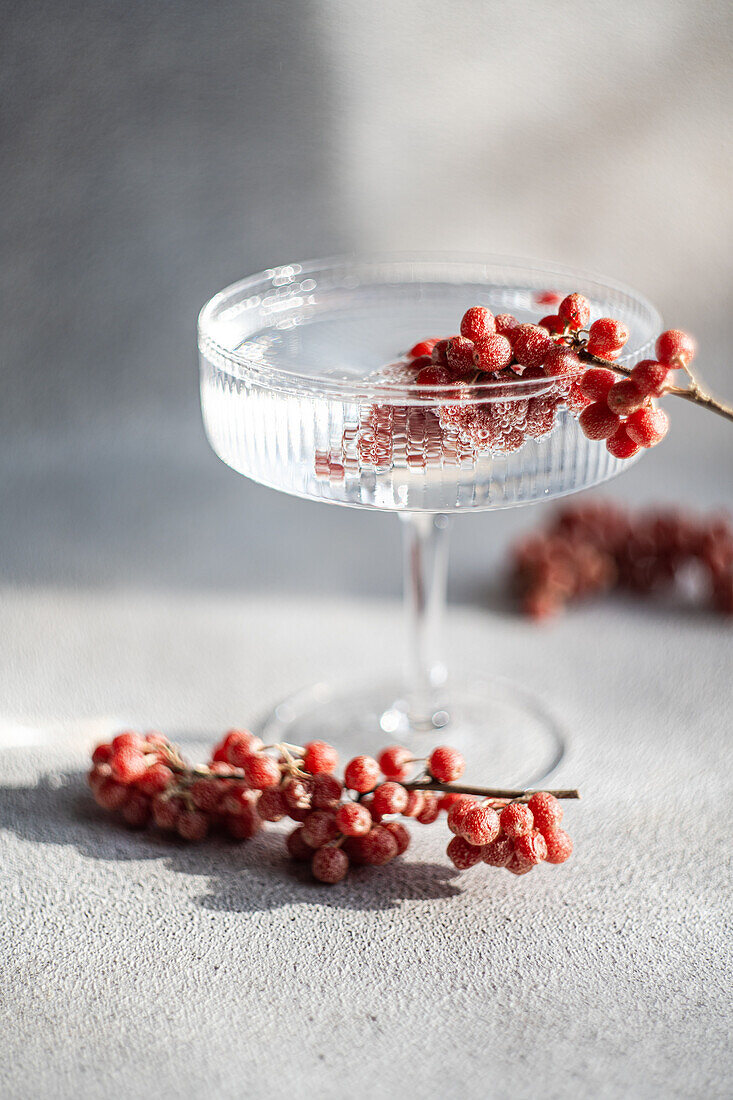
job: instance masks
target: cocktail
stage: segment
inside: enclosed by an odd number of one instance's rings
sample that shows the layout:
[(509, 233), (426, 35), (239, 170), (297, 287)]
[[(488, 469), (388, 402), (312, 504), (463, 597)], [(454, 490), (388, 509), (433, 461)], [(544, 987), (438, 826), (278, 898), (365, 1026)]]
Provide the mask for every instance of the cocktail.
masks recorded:
[(395, 512), (402, 524), (408, 647), (401, 674), (370, 681), (319, 683), (283, 701), (263, 720), (259, 733), (267, 743), (283, 741), (302, 744), (316, 737), (333, 742), (348, 756), (398, 740), (422, 756), (443, 741), (462, 749), (477, 771), (501, 783), (534, 784), (557, 765), (564, 749), (560, 728), (541, 702), (524, 689), (489, 676), (489, 661), (462, 659), (460, 679), (450, 675), (441, 657), (441, 626), (444, 612), (449, 528), (453, 513), (513, 507), (567, 495), (608, 480), (629, 464), (583, 434), (567, 386), (530, 373), (507, 384), (485, 378), (461, 386), (418, 386), (406, 374), (400, 354), (423, 336), (452, 333), (465, 309), (477, 304), (533, 322), (550, 296), (580, 291), (590, 300), (595, 316), (611, 314), (631, 332), (619, 364), (645, 356), (661, 323), (657, 312), (642, 297), (616, 284), (559, 266), (502, 258), (485, 260), (422, 255), (349, 258), (287, 265), (252, 276), (220, 292), (203, 308), (199, 320), (202, 410), (210, 446), (227, 465), (264, 485), (314, 501)]

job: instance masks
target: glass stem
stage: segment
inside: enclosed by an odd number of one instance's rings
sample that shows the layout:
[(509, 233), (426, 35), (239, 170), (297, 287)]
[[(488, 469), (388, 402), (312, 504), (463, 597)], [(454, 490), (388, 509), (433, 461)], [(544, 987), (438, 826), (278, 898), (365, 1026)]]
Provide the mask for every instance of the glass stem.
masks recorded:
[(404, 594), (407, 637), (406, 685), (410, 724), (417, 730), (437, 729), (448, 722), (448, 716), (442, 705), (442, 689), (446, 682), (447, 670), (439, 655), (442, 641), (442, 628), (446, 599), (447, 566), (450, 520), (447, 516), (405, 511), (399, 515), (403, 526), (404, 566)]

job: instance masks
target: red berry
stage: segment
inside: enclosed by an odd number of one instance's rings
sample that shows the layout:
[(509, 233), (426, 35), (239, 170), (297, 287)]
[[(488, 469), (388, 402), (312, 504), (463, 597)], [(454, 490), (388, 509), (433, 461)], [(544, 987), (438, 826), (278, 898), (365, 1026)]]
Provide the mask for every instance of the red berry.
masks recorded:
[(578, 374), (582, 368), (579, 358), (571, 349), (561, 346), (553, 346), (548, 352), (542, 364), (543, 373), (550, 377), (560, 377)]
[(390, 834), (394, 839), (397, 845), (397, 854), (400, 855), (406, 851), (410, 843), (410, 834), (406, 827), (400, 823), (395, 821), (389, 821), (383, 826)]
[(589, 353), (604, 358), (615, 358), (628, 339), (629, 331), (622, 322), (606, 317), (597, 320), (590, 326), (588, 342), (586, 348)]
[(516, 856), (530, 864), (536, 864), (541, 862), (547, 858), (547, 847), (544, 836), (537, 829), (533, 829), (530, 833), (524, 834), (514, 840), (515, 850)]
[(304, 769), (312, 774), (327, 773), (333, 772), (338, 764), (339, 757), (335, 748), (323, 741), (316, 740), (307, 743), (304, 747), (303, 764)]
[(482, 859), (486, 864), (496, 867), (501, 867), (506, 866), (514, 853), (514, 843), (512, 839), (503, 835), (498, 837), (482, 849)]
[(465, 761), (461, 753), (457, 750), (448, 746), (440, 746), (433, 750), (428, 760), (428, 769), (431, 775), (439, 782), (446, 783), (453, 782), (462, 776), (465, 770)]
[(586, 371), (580, 380), (579, 385), (582, 393), (593, 402), (606, 402), (608, 393), (619, 377), (614, 372), (606, 368), (592, 367)]
[(506, 835), (513, 839), (527, 834), (532, 830), (534, 821), (532, 812), (526, 804), (520, 803), (511, 803), (505, 807), (500, 816), (500, 822), (501, 828)]
[(227, 789), (225, 782), (212, 778), (199, 778), (194, 781), (190, 788), (190, 796), (196, 808), (209, 813), (216, 812)]
[(382, 750), (377, 759), (382, 773), (387, 779), (400, 780), (405, 778), (409, 773), (413, 752), (401, 746), (395, 745)]
[(334, 776), (323, 772), (314, 777), (311, 801), (313, 808), (336, 811), (339, 804), (343, 789), (342, 783)]
[(336, 824), (340, 832), (347, 836), (362, 836), (368, 834), (372, 826), (372, 815), (366, 807), (356, 802), (346, 802), (341, 805), (336, 812)]
[(478, 863), (482, 857), (482, 853), (480, 848), (470, 844), (461, 836), (454, 836), (447, 846), (446, 853), (451, 861), (457, 869), (462, 870), (468, 869)]
[(658, 361), (676, 370), (690, 363), (696, 354), (696, 343), (690, 335), (681, 330), (667, 330), (658, 337), (655, 348)]
[(419, 372), (416, 378), (416, 384), (423, 386), (440, 386), (447, 385), (454, 381), (454, 377), (447, 368), (438, 366), (427, 366)]
[(521, 324), (511, 331), (511, 340), (515, 358), (519, 364), (528, 367), (541, 366), (548, 353), (554, 345), (553, 340), (545, 329), (533, 324)]
[(548, 792), (536, 792), (529, 800), (528, 805), (534, 817), (534, 826), (543, 834), (550, 830), (558, 829), (563, 816), (563, 807), (557, 798)]
[(408, 792), (408, 800), (406, 808), (403, 811), (403, 816), (417, 818), (424, 808), (425, 798), (425, 793), (418, 790), (412, 790)]
[(501, 335), (507, 336), (517, 327), (519, 323), (515, 317), (509, 314), (499, 314), (494, 317), (495, 322), (496, 332)]
[(251, 754), (259, 751), (263, 746), (262, 741), (248, 730), (232, 730), (225, 736), (225, 755), (227, 760), (233, 767), (242, 768), (246, 757)]
[(319, 881), (330, 884), (334, 884), (342, 880), (348, 872), (349, 860), (345, 852), (335, 847), (324, 847), (314, 854), (311, 863), (311, 868), (314, 878)]
[(634, 381), (631, 378), (616, 382), (609, 392), (606, 399), (609, 408), (621, 415), (625, 415), (641, 407), (647, 399), (645, 395), (641, 392)]
[(313, 855), (313, 849), (308, 846), (303, 838), (303, 826), (298, 826), (289, 834), (286, 840), (286, 845), (289, 855), (294, 859), (300, 861), (310, 860)]
[(585, 327), (589, 323), (591, 309), (589, 300), (581, 294), (573, 293), (563, 299), (558, 308), (558, 317), (570, 328), (577, 331)]
[(649, 405), (634, 412), (627, 418), (625, 424), (626, 432), (631, 440), (645, 448), (653, 447), (663, 439), (669, 429), (669, 420), (667, 415), (663, 410)]
[(560, 335), (563, 333), (565, 326), (565, 322), (557, 315), (547, 315), (538, 322), (539, 326), (548, 330), (551, 335)]
[(546, 859), (548, 863), (557, 864), (563, 863), (569, 858), (573, 850), (573, 844), (571, 839), (568, 834), (561, 829), (556, 829), (545, 834), (547, 853)]
[(239, 814), (250, 814), (255, 806), (256, 794), (240, 782), (228, 788), (223, 796), (220, 804), (219, 811), (230, 816), (235, 816)]
[(130, 792), (127, 787), (111, 778), (105, 778), (93, 791), (96, 802), (105, 809), (113, 811), (121, 809), (127, 799)]
[(112, 741), (112, 750), (116, 752), (123, 749), (133, 748), (143, 752), (145, 742), (141, 735), (132, 731), (126, 731), (117, 735)]
[(464, 801), (469, 797), (460, 792), (450, 792), (442, 794), (439, 799), (439, 809), (448, 813), (453, 806)]
[(237, 840), (251, 839), (262, 828), (262, 821), (253, 807), (242, 808), (240, 813), (233, 815), (226, 815), (224, 819), (227, 831), (231, 837)]
[(476, 306), (468, 309), (461, 320), (460, 329), (461, 335), (473, 342), (495, 332), (495, 320), (491, 312), (485, 307)]
[(389, 781), (376, 787), (374, 791), (372, 803), (374, 812), (380, 816), (396, 813), (402, 813), (408, 804), (408, 792), (398, 783)]
[(640, 391), (646, 395), (656, 397), (661, 396), (668, 381), (670, 368), (666, 365), (653, 360), (647, 359), (636, 364), (632, 370), (631, 375), (634, 382)]
[(474, 345), (472, 341), (462, 336), (456, 336), (448, 339), (446, 352), (448, 367), (454, 375), (466, 374), (474, 369)]
[(313, 792), (315, 785), (314, 780), (293, 776), (284, 781), (281, 788), (281, 793), (291, 815), (292, 811), (307, 810), (311, 809)]
[(438, 338), (431, 338), (419, 342), (414, 345), (407, 354), (408, 358), (415, 359), (424, 356), (430, 356), (434, 347), (438, 342)]
[(285, 801), (280, 790), (276, 786), (262, 791), (257, 802), (257, 813), (263, 821), (276, 822), (281, 820), (286, 816), (287, 808)]
[(123, 746), (114, 750), (109, 762), (113, 778), (122, 783), (130, 784), (143, 777), (147, 771), (147, 764), (145, 756), (139, 749), (127, 745)]
[(616, 413), (610, 410), (605, 402), (598, 401), (590, 405), (583, 410), (578, 419), (579, 424), (584, 434), (591, 440), (599, 440), (608, 438), (619, 428), (620, 420)]
[(469, 843), (479, 846), (490, 844), (498, 835), (500, 830), (499, 816), (493, 809), (487, 806), (476, 805), (463, 816), (461, 834)]
[(154, 820), (157, 826), (162, 829), (171, 830), (175, 829), (179, 814), (184, 807), (180, 798), (174, 797), (171, 798), (164, 794), (156, 796), (153, 800), (152, 807)]
[(532, 870), (535, 865), (526, 861), (515, 852), (510, 858), (506, 865), (506, 869), (511, 873), (518, 876), (525, 874)]
[(426, 825), (431, 824), (438, 818), (440, 811), (440, 803), (438, 797), (431, 792), (424, 792), (424, 800), (422, 808), (417, 816), (417, 821), (422, 824)]
[(92, 754), (92, 760), (93, 764), (97, 764), (108, 763), (113, 753), (112, 746), (106, 742), (101, 744), (97, 745)]
[(365, 793), (373, 790), (380, 778), (380, 769), (376, 760), (366, 755), (359, 755), (352, 759), (346, 766), (344, 774), (345, 786), (360, 793)]
[(507, 337), (496, 333), (491, 333), (476, 340), (473, 355), (473, 365), (484, 372), (497, 372), (510, 365), (514, 357), (512, 346)]
[(137, 791), (131, 791), (126, 801), (122, 808), (122, 815), (127, 824), (134, 828), (141, 828), (148, 824), (151, 816), (151, 800), (144, 794)]
[(375, 825), (370, 832), (362, 839), (362, 850), (364, 862), (371, 865), (381, 865), (387, 863), (398, 854), (398, 846), (395, 837), (383, 825)]
[(476, 806), (476, 800), (470, 796), (465, 795), (461, 801), (455, 803), (450, 809), (447, 816), (447, 824), (450, 831), (457, 835), (461, 835), (466, 815)]
[(244, 772), (245, 780), (253, 790), (262, 790), (279, 784), (281, 778), (279, 765), (276, 761), (262, 753), (252, 753), (244, 757), (241, 766)]
[(190, 810), (184, 809), (178, 815), (176, 825), (176, 829), (180, 836), (185, 839), (191, 841), (198, 841), (203, 839), (207, 835), (209, 826), (209, 819), (205, 814), (195, 810)]
[(302, 827), (302, 839), (312, 848), (319, 848), (331, 841), (338, 835), (338, 828), (336, 822), (335, 815), (326, 811), (316, 810), (309, 813), (306, 817)]
[(621, 459), (627, 459), (632, 457), (637, 454), (640, 448), (629, 436), (623, 424), (621, 424), (615, 433), (606, 442), (606, 446), (609, 452), (615, 457)]
[(146, 795), (152, 796), (167, 789), (170, 784), (174, 781), (174, 772), (163, 763), (157, 762), (149, 767), (145, 775), (138, 781), (136, 785), (139, 790)]
[(431, 354), (432, 363), (438, 366), (447, 367), (448, 363), (447, 355), (448, 339), (439, 339), (434, 345)]

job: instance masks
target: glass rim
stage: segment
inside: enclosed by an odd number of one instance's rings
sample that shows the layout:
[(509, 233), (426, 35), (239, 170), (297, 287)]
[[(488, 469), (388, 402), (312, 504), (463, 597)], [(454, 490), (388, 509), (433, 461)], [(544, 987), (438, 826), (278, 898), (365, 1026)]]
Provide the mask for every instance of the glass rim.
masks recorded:
[[(290, 262), (257, 272), (226, 286), (207, 301), (199, 312), (197, 324), (199, 352), (226, 374), (275, 390), (294, 391), (316, 397), (368, 401), (381, 398), (385, 403), (433, 404), (456, 401), (457, 381), (425, 388), (399, 379), (341, 379), (273, 366), (239, 348), (227, 348), (215, 335), (219, 314), (237, 302), (240, 309), (261, 297), (257, 292), (286, 286), (299, 276), (345, 273), (350, 269), (381, 270), (392, 268), (392, 274), (408, 273), (420, 265), (433, 267), (434, 280), (453, 272), (453, 282), (460, 272), (473, 271), (474, 281), (485, 281), (487, 286), (498, 285), (490, 274), (491, 269), (521, 272), (525, 282), (530, 277), (538, 278), (537, 290), (542, 289), (540, 277), (578, 280), (577, 291), (590, 293), (608, 291), (623, 295), (643, 313), (653, 335), (647, 340), (627, 345), (615, 363), (622, 366), (651, 349), (662, 324), (661, 315), (647, 298), (621, 282), (568, 265), (517, 256), (443, 251), (388, 252), (346, 253), (325, 258)], [(576, 373), (523, 381), (521, 377), (460, 383), (460, 402), (519, 399), (551, 392), (553, 386), (575, 379), (589, 368), (584, 362)], [(400, 280), (407, 284), (420, 280), (413, 277)]]

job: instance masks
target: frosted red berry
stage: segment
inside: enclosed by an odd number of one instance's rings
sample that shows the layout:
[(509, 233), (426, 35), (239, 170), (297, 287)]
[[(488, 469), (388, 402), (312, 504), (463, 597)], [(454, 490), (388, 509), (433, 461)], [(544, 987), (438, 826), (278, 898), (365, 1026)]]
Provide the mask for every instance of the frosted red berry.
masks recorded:
[(495, 329), (497, 333), (504, 336), (508, 336), (519, 324), (518, 320), (511, 314), (497, 314), (494, 319), (495, 321)]
[(138, 780), (136, 785), (139, 790), (148, 796), (152, 796), (167, 789), (174, 780), (174, 774), (172, 770), (164, 764), (160, 762), (156, 762), (150, 766), (140, 780)]
[(245, 756), (241, 764), (245, 779), (252, 789), (261, 790), (277, 785), (281, 781), (280, 768), (276, 761), (263, 753), (252, 753)]
[(395, 821), (391, 821), (384, 824), (383, 828), (385, 828), (395, 840), (397, 847), (397, 854), (400, 855), (406, 851), (410, 843), (410, 834), (406, 827), (399, 822)]
[(439, 342), (437, 338), (429, 338), (415, 344), (408, 353), (408, 358), (414, 359), (426, 356), (430, 356), (435, 345)]
[(373, 790), (380, 778), (380, 769), (376, 760), (366, 755), (359, 755), (352, 759), (346, 766), (344, 773), (345, 786), (360, 793), (365, 793)]
[(690, 363), (696, 354), (696, 344), (692, 337), (682, 330), (667, 330), (658, 337), (655, 348), (657, 360), (675, 370)]
[(449, 339), (447, 343), (446, 353), (448, 368), (454, 375), (458, 376), (470, 373), (474, 368), (474, 345), (472, 341), (462, 336), (456, 336)]
[(567, 833), (561, 829), (556, 829), (545, 833), (545, 839), (547, 852), (546, 859), (548, 863), (557, 864), (565, 862), (570, 856), (573, 850), (573, 842)]
[(554, 315), (548, 315), (540, 319), (538, 323), (540, 327), (547, 329), (551, 335), (560, 335), (563, 333), (565, 326), (565, 322), (556, 314)]
[(416, 383), (421, 386), (442, 386), (447, 385), (454, 381), (454, 377), (448, 368), (432, 365), (426, 367), (419, 372), (416, 378)]
[(669, 429), (669, 420), (664, 410), (650, 406), (639, 409), (628, 416), (625, 422), (625, 429), (631, 440), (645, 448), (653, 447), (663, 439)]
[(508, 871), (513, 874), (519, 876), (526, 874), (533, 869), (535, 865), (525, 860), (515, 852), (510, 858), (505, 866)]
[(94, 797), (98, 804), (105, 809), (113, 811), (121, 809), (128, 797), (129, 791), (127, 786), (111, 778), (107, 778), (93, 788)]
[(372, 806), (375, 813), (380, 816), (396, 813), (402, 813), (408, 804), (408, 791), (398, 783), (393, 781), (388, 781), (376, 787), (373, 794)]
[(466, 813), (462, 820), (461, 835), (472, 844), (482, 846), (489, 844), (498, 836), (500, 829), (499, 817), (495, 810), (486, 806), (476, 805)]
[(381, 825), (375, 825), (370, 832), (361, 840), (362, 853), (364, 862), (371, 865), (381, 865), (387, 863), (398, 854), (398, 846), (395, 838), (390, 831)]
[(483, 337), (478, 338), (474, 344), (473, 359), (474, 366), (478, 369), (485, 372), (497, 372), (507, 367), (512, 363), (514, 355), (511, 343), (506, 336), (495, 333), (490, 333)]
[(591, 354), (604, 358), (615, 358), (628, 340), (629, 334), (628, 328), (620, 321), (612, 318), (604, 317), (595, 321), (590, 327), (586, 350)]
[(109, 760), (109, 764), (113, 778), (122, 783), (129, 784), (141, 779), (147, 772), (147, 763), (144, 753), (131, 745), (125, 745), (115, 749), (113, 741), (113, 752)]
[(514, 853), (514, 843), (512, 839), (503, 835), (497, 838), (482, 848), (481, 858), (486, 865), (497, 867), (504, 867), (509, 861)]
[(641, 361), (634, 366), (631, 372), (632, 379), (639, 390), (646, 395), (656, 397), (661, 396), (669, 379), (670, 368), (666, 365), (653, 360), (648, 359)]
[(454, 836), (449, 843), (446, 850), (448, 857), (457, 869), (464, 870), (476, 865), (482, 859), (482, 853), (481, 848), (472, 845), (461, 836)]
[(600, 440), (608, 438), (617, 430), (620, 424), (620, 417), (610, 409), (606, 403), (598, 401), (586, 407), (581, 413), (578, 421), (581, 428), (586, 437), (592, 440)]
[(333, 774), (320, 773), (314, 777), (312, 790), (311, 801), (313, 808), (327, 810), (337, 810), (343, 790), (343, 785)]
[(447, 351), (448, 343), (448, 339), (441, 339), (436, 341), (431, 352), (431, 358), (434, 365), (448, 367)]
[(346, 853), (339, 848), (333, 847), (325, 847), (316, 852), (313, 856), (311, 863), (311, 868), (314, 878), (319, 881), (330, 884), (334, 884), (342, 880), (348, 872), (349, 862)]
[(428, 769), (430, 773), (438, 782), (447, 783), (454, 782), (462, 776), (465, 770), (465, 761), (460, 751), (448, 746), (438, 746), (430, 755), (428, 759)]
[(590, 303), (587, 298), (578, 293), (572, 293), (563, 299), (558, 307), (558, 316), (569, 328), (576, 331), (586, 327), (590, 319), (591, 309)]
[(521, 324), (511, 331), (511, 341), (515, 358), (520, 365), (527, 367), (541, 366), (548, 353), (554, 345), (552, 338), (545, 329), (533, 324)]
[(436, 795), (431, 792), (424, 792), (424, 798), (423, 805), (417, 816), (417, 821), (421, 824), (425, 825), (432, 824), (438, 817), (440, 813), (440, 802)]
[(417, 818), (422, 811), (424, 806), (425, 798), (424, 792), (417, 790), (412, 790), (408, 792), (408, 799), (406, 808), (403, 811), (403, 816)]
[(450, 831), (457, 835), (461, 835), (466, 815), (469, 813), (476, 804), (476, 800), (470, 796), (463, 796), (461, 801), (457, 801), (454, 805), (450, 807), (447, 817), (447, 824)]
[(304, 769), (312, 774), (329, 773), (333, 772), (338, 765), (338, 753), (334, 747), (323, 741), (317, 740), (306, 743), (305, 747), (302, 761)]
[(609, 452), (615, 457), (619, 459), (627, 459), (633, 457), (638, 453), (640, 449), (639, 445), (632, 440), (628, 434), (622, 423), (615, 433), (606, 440), (606, 446)]
[(395, 745), (382, 750), (377, 759), (381, 772), (387, 779), (398, 780), (406, 778), (410, 770), (410, 762), (413, 757), (413, 753), (403, 746)]
[(124, 731), (114, 737), (111, 743), (113, 752), (117, 752), (123, 749), (135, 749), (142, 752), (145, 744), (143, 737), (139, 733), (132, 731)]
[(625, 415), (634, 411), (642, 406), (646, 400), (646, 396), (641, 392), (634, 381), (629, 378), (616, 382), (607, 395), (607, 401), (608, 407), (618, 414)]
[(111, 744), (103, 743), (96, 746), (92, 755), (92, 761), (95, 765), (97, 764), (108, 763), (112, 755), (113, 751)]
[(311, 848), (319, 848), (326, 844), (337, 836), (339, 831), (336, 822), (335, 815), (327, 811), (315, 810), (307, 815), (302, 826), (302, 838)]
[(196, 810), (190, 810), (184, 809), (178, 815), (176, 823), (176, 830), (182, 838), (191, 841), (200, 841), (207, 835), (209, 827), (209, 819), (206, 814)]
[(227, 832), (234, 840), (248, 840), (255, 836), (262, 826), (262, 821), (252, 806), (242, 807), (240, 814), (226, 815), (223, 819)]
[(479, 340), (496, 331), (494, 315), (486, 308), (478, 306), (469, 308), (463, 316), (460, 325), (460, 331), (461, 335), (474, 343)]
[(287, 813), (287, 806), (280, 790), (275, 787), (271, 787), (262, 791), (257, 803), (257, 812), (263, 821), (273, 822), (277, 822), (283, 819)]
[(534, 822), (534, 827), (544, 834), (548, 830), (558, 829), (563, 816), (563, 808), (559, 800), (549, 792), (536, 792), (529, 800), (528, 805), (533, 814)]
[(148, 823), (151, 816), (151, 799), (139, 791), (131, 791), (127, 799), (122, 807), (122, 815), (127, 824), (133, 828), (144, 828)]
[(606, 402), (609, 391), (618, 380), (618, 376), (610, 369), (598, 367), (592, 367), (585, 372), (579, 382), (581, 392), (593, 402)]
[(294, 860), (301, 861), (311, 860), (313, 856), (313, 850), (305, 841), (303, 837), (303, 826), (298, 826), (287, 835), (286, 842), (286, 846), (289, 854)]
[(542, 369), (545, 375), (552, 377), (560, 377), (578, 374), (582, 369), (582, 365), (578, 357), (571, 349), (561, 346), (553, 346), (549, 350), (542, 363)]
[(515, 853), (519, 858), (531, 864), (536, 864), (545, 860), (547, 856), (547, 847), (545, 839), (541, 832), (534, 828), (531, 832), (522, 835), (514, 839)]
[(359, 803), (353, 802), (346, 802), (341, 805), (336, 812), (335, 820), (337, 827), (341, 833), (347, 836), (362, 836), (368, 834), (373, 823), (371, 814), (368, 809)]
[(160, 828), (171, 831), (175, 829), (179, 814), (183, 806), (180, 800), (176, 798), (170, 798), (165, 795), (156, 796), (153, 800), (152, 807), (155, 824)]
[(511, 803), (502, 810), (500, 817), (501, 828), (506, 835), (515, 840), (519, 837), (527, 834), (532, 830), (534, 822), (532, 811), (525, 803)]

